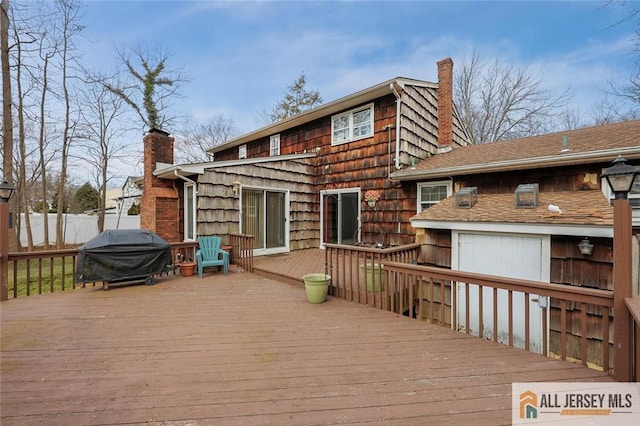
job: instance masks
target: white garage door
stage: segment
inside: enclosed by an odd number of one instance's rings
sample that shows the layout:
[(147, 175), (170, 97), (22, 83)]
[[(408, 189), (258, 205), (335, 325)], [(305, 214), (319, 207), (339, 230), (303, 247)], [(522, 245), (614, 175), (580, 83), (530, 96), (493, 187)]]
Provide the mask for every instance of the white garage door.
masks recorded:
[[(549, 281), (549, 251), (550, 241), (548, 236), (512, 234), (494, 234), (454, 232), (454, 267), (462, 271), (547, 282)], [(538, 295), (529, 295), (530, 351), (542, 353), (542, 315), (548, 312), (540, 308)], [(524, 348), (525, 336), (524, 293), (513, 292), (513, 313), (514, 347)], [(498, 342), (508, 344), (508, 291), (498, 290)], [(483, 288), (483, 334), (486, 339), (493, 339), (494, 334), (493, 325), (493, 289)], [(469, 293), (470, 333), (477, 335), (479, 329), (478, 286), (470, 286)], [(465, 285), (458, 285), (458, 323), (464, 332), (466, 311), (465, 300)]]

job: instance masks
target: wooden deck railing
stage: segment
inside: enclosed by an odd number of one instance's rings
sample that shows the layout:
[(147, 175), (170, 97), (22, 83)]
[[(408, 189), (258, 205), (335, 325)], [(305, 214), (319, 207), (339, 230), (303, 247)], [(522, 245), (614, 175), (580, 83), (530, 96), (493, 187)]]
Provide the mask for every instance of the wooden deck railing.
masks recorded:
[[(62, 291), (76, 288), (79, 284), (75, 281), (75, 272), (78, 253), (78, 249), (65, 249), (14, 253), (9, 253), (7, 257), (8, 261), (7, 271), (0, 271), (7, 274), (8, 298), (14, 298), (38, 294)], [(253, 271), (253, 245), (254, 235), (231, 234), (232, 251), (231, 262), (237, 264), (249, 272)], [(173, 265), (185, 260), (195, 261), (195, 251), (198, 245), (197, 240), (187, 242), (171, 242)]]
[[(75, 272), (78, 254), (78, 249), (66, 249), (62, 250), (54, 250), (13, 253), (8, 254), (7, 282), (8, 286), (8, 298), (14, 298), (38, 294), (62, 291), (76, 288), (79, 284), (75, 279)], [(195, 250), (198, 246), (196, 241), (171, 243), (172, 253), (172, 259), (176, 260), (179, 252), (183, 259), (195, 259)], [(80, 285), (84, 287), (86, 283)]]
[(635, 340), (635, 344), (632, 348), (633, 354), (632, 358), (634, 361), (635, 372), (633, 377), (636, 382), (640, 382), (640, 296), (634, 296), (636, 297), (625, 298), (625, 303), (634, 321), (633, 328), (633, 336), (632, 340)]
[(76, 287), (75, 272), (78, 249), (59, 250), (38, 251), (8, 254), (8, 298), (14, 298), (36, 294), (72, 289)]
[[(381, 267), (382, 262), (388, 261), (410, 263), (415, 263), (419, 253), (420, 243), (382, 249), (346, 245), (330, 244), (326, 245), (330, 275), (332, 276), (330, 294), (343, 299), (386, 309), (391, 309), (390, 301), (382, 297), (382, 293), (385, 286), (385, 276), (382, 272)], [(396, 300), (395, 311), (402, 313), (404, 305)]]
[[(530, 333), (531, 329), (529, 303), (533, 295), (550, 297), (557, 307), (560, 328), (559, 333), (559, 357), (566, 361), (568, 336), (578, 336), (582, 365), (588, 366), (588, 345), (589, 340), (602, 339), (601, 351), (596, 363), (602, 366), (604, 371), (611, 372), (609, 336), (610, 318), (613, 305), (613, 292), (608, 291), (478, 274), (439, 268), (392, 262), (383, 262), (389, 292), (404, 291), (415, 297), (416, 313), (418, 318), (433, 322), (480, 337), (486, 337), (483, 332), (485, 314), (489, 314), (493, 328), (492, 339), (498, 342), (498, 316), (506, 314), (498, 311), (498, 291), (507, 291), (508, 305), (507, 319), (508, 323), (508, 345), (514, 346), (514, 316), (524, 314), (524, 344), (521, 349), (531, 351)], [(549, 355), (546, 315), (542, 314), (542, 353)], [(580, 311), (579, 324), (568, 325), (567, 318), (568, 304)], [(461, 303), (465, 306), (463, 319), (458, 322), (457, 308)], [(517, 307), (514, 296), (517, 292), (524, 295), (522, 305)], [(483, 304), (484, 289), (488, 289), (492, 299)], [(589, 319), (599, 318), (600, 325), (592, 328)], [(477, 296), (476, 307), (470, 298), (471, 288)], [(451, 289), (464, 290), (464, 299), (459, 301), (458, 292)], [(477, 312), (476, 318), (470, 318), (470, 311)], [(491, 308), (491, 312), (486, 313), (487, 306)], [(472, 321), (476, 327), (469, 326)]]
[(253, 272), (253, 257), (254, 241), (255, 237), (252, 235), (231, 233), (229, 234), (230, 240), (230, 245), (232, 246), (231, 257), (231, 263), (238, 265), (248, 272)]

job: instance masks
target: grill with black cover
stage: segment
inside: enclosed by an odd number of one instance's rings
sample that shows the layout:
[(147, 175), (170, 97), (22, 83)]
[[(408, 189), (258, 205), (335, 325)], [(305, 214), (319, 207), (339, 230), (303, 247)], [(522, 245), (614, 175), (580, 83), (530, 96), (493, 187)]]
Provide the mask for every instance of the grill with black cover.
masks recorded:
[(103, 281), (105, 291), (110, 283), (121, 283), (129, 281), (143, 281), (148, 285), (154, 284), (153, 276), (165, 273), (172, 269), (172, 254), (170, 244), (150, 230), (136, 229), (123, 229), (121, 230), (108, 230), (104, 231), (79, 248), (76, 270), (76, 281), (80, 283)]

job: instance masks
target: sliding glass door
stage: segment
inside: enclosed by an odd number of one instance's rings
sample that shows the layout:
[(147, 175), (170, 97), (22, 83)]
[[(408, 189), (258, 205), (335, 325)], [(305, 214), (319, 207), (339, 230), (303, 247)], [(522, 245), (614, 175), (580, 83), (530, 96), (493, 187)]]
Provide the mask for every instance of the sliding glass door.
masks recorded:
[(254, 235), (254, 250), (256, 254), (267, 254), (288, 251), (288, 220), (287, 193), (283, 191), (264, 189), (249, 189), (243, 188), (241, 197), (242, 201), (241, 232), (245, 234)]
[(359, 189), (347, 189), (341, 190), (321, 191), (321, 224), (322, 246), (326, 243), (331, 243), (352, 245), (359, 241), (360, 221), (360, 193)]

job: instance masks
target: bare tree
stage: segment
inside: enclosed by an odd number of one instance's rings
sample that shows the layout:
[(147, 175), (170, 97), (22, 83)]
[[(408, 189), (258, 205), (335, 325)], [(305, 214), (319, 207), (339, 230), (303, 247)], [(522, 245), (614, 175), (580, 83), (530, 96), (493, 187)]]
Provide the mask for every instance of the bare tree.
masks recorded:
[[(75, 126), (71, 121), (71, 103), (70, 80), (74, 77), (70, 72), (76, 59), (73, 55), (75, 49), (74, 38), (84, 29), (79, 23), (79, 3), (74, 0), (56, 0), (55, 4), (61, 21), (56, 23), (54, 29), (59, 34), (60, 46), (59, 67), (61, 74), (60, 78), (63, 104), (63, 122), (61, 148), (61, 156), (60, 175), (57, 188), (57, 205), (62, 206), (66, 196), (66, 187), (68, 176), (68, 168), (69, 154), (73, 136), (72, 131)], [(61, 249), (64, 245), (64, 231), (63, 208), (58, 208), (56, 214), (56, 246)]]
[(322, 104), (322, 98), (317, 90), (313, 90), (307, 91), (305, 87), (306, 85), (306, 77), (304, 71), (292, 84), (288, 85), (283, 98), (275, 105), (271, 111), (266, 112), (266, 117), (269, 123), (273, 123), (287, 118), (293, 116)]
[(16, 83), (16, 103), (15, 107), (17, 122), (17, 166), (16, 181), (18, 189), (16, 203), (19, 207), (15, 212), (23, 211), (25, 215), (16, 214), (16, 222), (15, 246), (20, 247), (19, 234), (22, 224), (22, 218), (24, 218), (29, 250), (33, 250), (33, 241), (29, 217), (29, 201), (33, 184), (39, 172), (38, 165), (31, 162), (31, 157), (37, 150), (37, 146), (33, 148), (29, 146), (29, 142), (33, 140), (33, 130), (36, 118), (38, 114), (29, 110), (36, 104), (37, 88), (42, 79), (35, 64), (29, 63), (30, 59), (37, 58), (40, 46), (38, 42), (41, 33), (37, 27), (43, 20), (41, 16), (25, 13), (30, 17), (26, 18), (19, 15), (26, 10), (13, 6), (9, 11), (11, 19), (12, 46), (10, 46), (10, 55), (13, 61), (14, 79)]
[(209, 161), (206, 151), (215, 146), (226, 142), (239, 133), (232, 120), (221, 115), (215, 116), (204, 124), (197, 124), (189, 119), (176, 139), (176, 161), (179, 162), (189, 163)]
[(131, 80), (127, 82), (104, 82), (105, 86), (130, 106), (140, 118), (142, 131), (154, 128), (161, 129), (165, 126), (169, 126), (175, 118), (167, 115), (171, 100), (178, 96), (178, 90), (185, 79), (181, 70), (170, 71), (166, 69), (166, 63), (169, 58), (167, 54), (154, 52), (139, 47), (132, 50), (135, 62), (123, 51), (119, 49), (118, 54), (126, 69)]
[(80, 147), (83, 153), (82, 160), (88, 164), (91, 170), (100, 195), (98, 222), (98, 231), (102, 232), (104, 228), (107, 186), (114, 176), (109, 176), (109, 166), (112, 160), (121, 158), (125, 155), (126, 147), (119, 143), (118, 139), (127, 130), (117, 122), (124, 112), (124, 101), (100, 83), (94, 83), (88, 85), (82, 94), (81, 125), (84, 130), (84, 135), (81, 140)]
[[(46, 165), (47, 161), (47, 155), (46, 126), (45, 117), (46, 119), (46, 98), (49, 90), (48, 86), (49, 78), (49, 67), (50, 61), (56, 53), (56, 45), (52, 50), (46, 53), (42, 47), (40, 50), (41, 58), (44, 60), (41, 77), (41, 96), (40, 105), (39, 128), (39, 167), (41, 178), (41, 200), (47, 206), (48, 200), (47, 169)], [(45, 249), (49, 249), (50, 244), (48, 232), (44, 232), (44, 239), (43, 244)], [(43, 226), (45, 230), (49, 229), (48, 215), (46, 211), (43, 217)], [(32, 247), (33, 243), (30, 237), (29, 242), (29, 247)], [(28, 214), (25, 215), (28, 221)]]
[(634, 35), (633, 40), (632, 54), (635, 58), (635, 62), (632, 69), (629, 77), (623, 81), (617, 77), (608, 82), (608, 89), (605, 90), (608, 97), (596, 107), (597, 111), (596, 122), (602, 122), (623, 121), (640, 116), (640, 4), (635, 1), (608, 0), (603, 7), (619, 7), (625, 9), (625, 13), (624, 17), (611, 25), (620, 25), (624, 23), (631, 23)]
[(496, 60), (488, 64), (475, 51), (470, 59), (462, 63), (454, 79), (456, 103), (462, 116), (461, 118), (470, 133), (472, 142), (476, 144), (485, 143), (539, 134), (549, 130), (549, 122), (567, 104), (569, 97), (568, 91), (557, 96), (544, 87), (541, 79), (524, 68), (502, 64)]
[(13, 131), (12, 108), (12, 98), (11, 79), (9, 57), (9, 0), (2, 0), (0, 4), (0, 55), (2, 74), (2, 86), (3, 100), (2, 104), (3, 112), (3, 133), (2, 137), (3, 151), (3, 178), (13, 180)]
[(565, 130), (576, 129), (588, 126), (590, 123), (585, 120), (583, 115), (578, 109), (574, 108), (567, 107), (559, 112), (557, 116), (557, 121), (560, 129)]
[(596, 125), (601, 125), (638, 119), (640, 115), (640, 110), (631, 108), (629, 108), (629, 104), (621, 97), (614, 94), (608, 93), (605, 97), (596, 104), (593, 109), (594, 123)]

